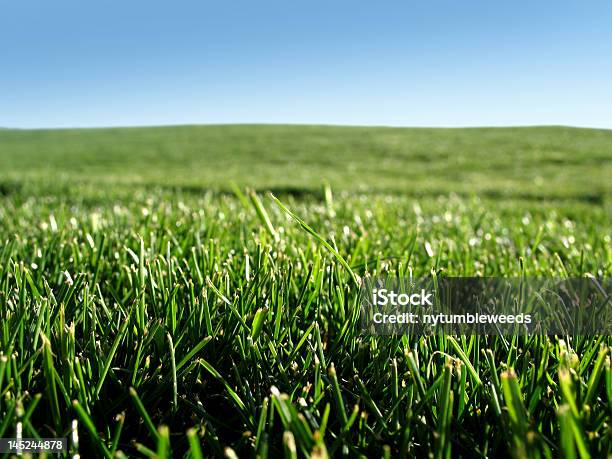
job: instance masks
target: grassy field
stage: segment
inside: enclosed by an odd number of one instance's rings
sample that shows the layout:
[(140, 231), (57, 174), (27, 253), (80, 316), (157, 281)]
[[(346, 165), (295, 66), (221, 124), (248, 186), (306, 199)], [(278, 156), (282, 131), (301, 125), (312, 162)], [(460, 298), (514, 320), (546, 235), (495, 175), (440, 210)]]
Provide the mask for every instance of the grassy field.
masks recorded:
[(227, 189), (230, 180), (263, 191), (319, 192), (323, 183), (331, 183), (334, 190), (387, 192), (415, 196), (427, 196), (454, 193), (496, 198), (500, 196), (531, 199), (552, 198), (571, 198), (600, 203), (612, 192), (609, 179), (612, 175), (612, 131), (553, 127), (469, 129), (421, 129), (297, 126), (237, 126), (196, 126), (90, 130), (0, 130), (0, 178), (19, 181), (29, 178), (56, 183), (58, 179), (81, 183), (116, 184), (142, 184), (152, 186), (179, 186), (186, 190)]
[[(87, 457), (339, 457), (605, 457), (612, 453), (611, 336), (481, 336), (379, 337), (360, 334), (358, 281), (362, 276), (388, 274), (492, 276), (610, 276), (612, 256), (611, 233), (612, 131), (563, 128), (415, 129), (297, 126), (190, 126), (182, 127), (85, 130), (0, 130), (0, 437), (68, 437), (70, 453)], [(285, 206), (316, 232), (311, 234), (281, 208)]]

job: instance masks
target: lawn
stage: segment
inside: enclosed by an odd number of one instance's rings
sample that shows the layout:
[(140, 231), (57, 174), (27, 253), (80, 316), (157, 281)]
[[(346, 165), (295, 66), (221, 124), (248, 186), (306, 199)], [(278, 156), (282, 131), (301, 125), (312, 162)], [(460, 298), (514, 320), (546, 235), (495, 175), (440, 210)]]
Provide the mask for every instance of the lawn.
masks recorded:
[(612, 452), (612, 338), (608, 336), (364, 336), (359, 325), (359, 280), (365, 276), (392, 275), (582, 277), (611, 275), (612, 131), (554, 127), (526, 128), (425, 129), (304, 126), (240, 126), (236, 125), (62, 130), (0, 130), (0, 437), (68, 437), (69, 452), (83, 457), (359, 457), (604, 457)]

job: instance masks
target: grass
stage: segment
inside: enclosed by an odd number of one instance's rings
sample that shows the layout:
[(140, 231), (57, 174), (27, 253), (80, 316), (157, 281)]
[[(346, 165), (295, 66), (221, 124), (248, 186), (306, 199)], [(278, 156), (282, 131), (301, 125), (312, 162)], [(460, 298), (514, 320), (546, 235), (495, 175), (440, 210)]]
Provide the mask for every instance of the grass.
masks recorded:
[(612, 174), (612, 131), (555, 127), (459, 129), (426, 129), (311, 126), (185, 126), (150, 128), (39, 130), (0, 130), (0, 177), (19, 182), (29, 178), (55, 185), (58, 180), (108, 185), (137, 183), (152, 186), (180, 187), (186, 190), (216, 189), (228, 190), (230, 181), (263, 191), (290, 192), (295, 194), (320, 193), (322, 183), (332, 183), (334, 191), (377, 191), (424, 197), (452, 193), (493, 198), (557, 199), (571, 198), (598, 203), (609, 197), (612, 190), (609, 179)]
[(601, 457), (611, 454), (612, 372), (610, 365), (612, 339), (608, 336), (480, 336), (378, 337), (359, 333), (357, 282), (363, 275), (414, 275), (539, 276), (609, 276), (612, 261), (609, 175), (612, 146), (611, 131), (554, 128), (453, 130), (263, 126), (228, 126), (50, 131), (0, 131), (0, 438), (13, 436), (19, 427), (25, 437), (68, 436), (70, 453), (88, 457), (324, 457), (328, 456), (407, 457)]

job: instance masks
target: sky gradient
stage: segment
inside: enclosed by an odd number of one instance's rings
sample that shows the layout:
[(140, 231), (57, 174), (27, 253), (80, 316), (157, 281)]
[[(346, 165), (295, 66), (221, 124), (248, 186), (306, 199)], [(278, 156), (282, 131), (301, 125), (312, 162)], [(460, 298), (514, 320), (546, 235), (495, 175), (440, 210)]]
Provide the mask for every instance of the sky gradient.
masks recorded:
[(293, 123), (416, 126), (565, 125), (612, 128), (612, 2), (542, 1), (537, 2), (445, 1), (414, 2), (290, 1), (107, 1), (23, 0), (0, 3), (0, 127), (71, 127), (223, 123)]

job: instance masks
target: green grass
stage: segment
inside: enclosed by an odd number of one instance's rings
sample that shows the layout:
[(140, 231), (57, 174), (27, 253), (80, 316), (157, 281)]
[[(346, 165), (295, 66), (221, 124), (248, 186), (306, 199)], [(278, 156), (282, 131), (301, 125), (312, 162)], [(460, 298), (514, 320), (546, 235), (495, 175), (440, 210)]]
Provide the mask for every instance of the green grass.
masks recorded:
[(0, 178), (20, 181), (27, 177), (45, 181), (63, 180), (105, 184), (138, 183), (156, 186), (179, 186), (185, 189), (228, 189), (229, 180), (264, 191), (318, 192), (324, 182), (332, 183), (335, 191), (347, 190), (380, 191), (422, 196), (455, 193), (468, 194), (476, 192), (482, 197), (573, 198), (599, 203), (610, 197), (612, 169), (612, 131), (553, 127), (519, 128), (441, 129), (371, 128), (315, 126), (238, 126), (190, 126), (147, 128), (52, 130), (0, 130)]
[(478, 336), (378, 337), (360, 334), (356, 280), (365, 275), (416, 275), (541, 276), (611, 275), (610, 175), (612, 131), (559, 128), (445, 130), (271, 126), (222, 126), (54, 131), (0, 131), (0, 437), (13, 437), (19, 424), (25, 437), (68, 436), (71, 452), (86, 457), (332, 456), (403, 457), (604, 457), (611, 453), (612, 374), (610, 337)]

